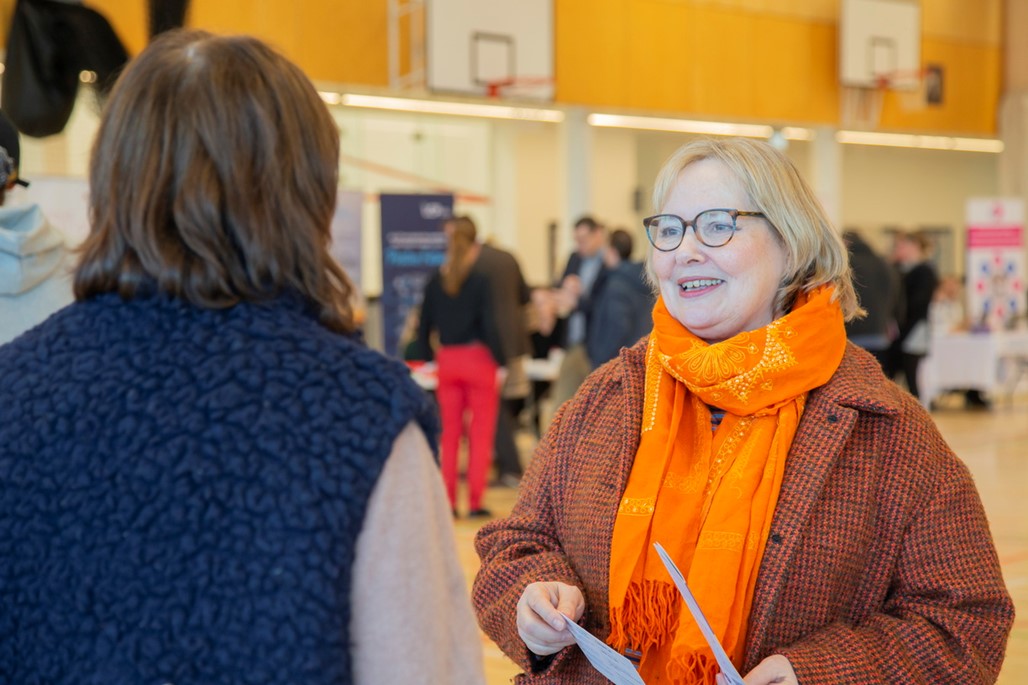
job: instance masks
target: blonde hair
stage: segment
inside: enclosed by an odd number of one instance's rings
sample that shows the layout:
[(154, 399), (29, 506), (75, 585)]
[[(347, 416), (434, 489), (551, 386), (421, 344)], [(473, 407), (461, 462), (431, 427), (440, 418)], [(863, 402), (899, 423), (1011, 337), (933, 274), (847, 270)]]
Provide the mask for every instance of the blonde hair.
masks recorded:
[[(786, 272), (774, 301), (775, 317), (788, 312), (799, 294), (827, 284), (835, 286), (835, 299), (840, 303), (846, 321), (863, 315), (853, 287), (847, 250), (839, 234), (831, 225), (820, 203), (788, 157), (765, 142), (740, 138), (699, 139), (683, 145), (665, 162), (656, 179), (653, 196), (656, 213), (661, 211), (681, 171), (693, 163), (708, 159), (722, 163), (735, 175), (755, 205), (738, 209), (755, 210), (764, 214), (776, 238), (785, 249), (787, 256)], [(652, 248), (648, 262), (652, 264)]]

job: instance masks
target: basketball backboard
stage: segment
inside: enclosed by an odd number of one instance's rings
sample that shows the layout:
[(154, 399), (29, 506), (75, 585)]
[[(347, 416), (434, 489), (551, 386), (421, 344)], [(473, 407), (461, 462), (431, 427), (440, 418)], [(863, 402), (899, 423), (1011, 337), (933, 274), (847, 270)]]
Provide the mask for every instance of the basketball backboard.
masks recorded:
[(877, 88), (884, 84), (888, 88), (906, 90), (918, 88), (921, 80), (921, 12), (918, 0), (842, 0), (839, 31), (840, 39), (839, 59), (841, 84), (846, 87)]
[(553, 100), (553, 0), (427, 0), (427, 85), (432, 91), (477, 95), (497, 95), (496, 83), (508, 84), (502, 94), (519, 98), (548, 101)]

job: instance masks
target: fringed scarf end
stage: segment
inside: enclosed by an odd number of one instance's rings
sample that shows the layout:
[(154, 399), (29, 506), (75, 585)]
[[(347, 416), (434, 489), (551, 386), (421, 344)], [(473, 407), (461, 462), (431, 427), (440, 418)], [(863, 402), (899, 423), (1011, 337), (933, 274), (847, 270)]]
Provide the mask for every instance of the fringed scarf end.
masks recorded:
[(684, 656), (684, 658), (670, 660), (666, 670), (670, 683), (685, 685), (713, 685), (716, 681), (716, 676), (720, 669), (711, 655), (705, 654), (692, 653)]
[(646, 652), (672, 638), (677, 630), (681, 597), (677, 589), (670, 583), (648, 580), (641, 583), (633, 582), (629, 584), (623, 604), (619, 607), (612, 606), (609, 613), (610, 621), (610, 633), (606, 642), (618, 651), (624, 651), (628, 646)]

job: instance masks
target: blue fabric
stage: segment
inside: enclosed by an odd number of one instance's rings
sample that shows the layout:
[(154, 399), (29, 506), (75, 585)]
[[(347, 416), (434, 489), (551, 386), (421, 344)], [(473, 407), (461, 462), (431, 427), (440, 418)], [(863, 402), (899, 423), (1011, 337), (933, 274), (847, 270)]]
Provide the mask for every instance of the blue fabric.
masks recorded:
[(0, 351), (0, 683), (72, 685), (262, 683), (342, 684), (351, 680), (349, 595), (355, 547), (369, 497), (398, 433), (413, 419), (420, 423), (434, 449), (437, 427), (430, 398), (411, 382), (405, 367), (323, 328), (298, 303), (284, 299), (265, 305), (245, 304), (221, 311), (201, 310), (163, 297), (129, 301), (107, 296), (72, 305)]

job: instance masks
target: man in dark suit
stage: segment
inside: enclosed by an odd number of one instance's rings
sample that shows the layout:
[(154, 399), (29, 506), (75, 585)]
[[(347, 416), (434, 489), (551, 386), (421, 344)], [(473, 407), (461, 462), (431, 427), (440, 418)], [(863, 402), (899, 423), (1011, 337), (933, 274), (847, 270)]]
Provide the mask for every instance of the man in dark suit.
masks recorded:
[(560, 286), (558, 298), (562, 303), (567, 320), (565, 345), (566, 351), (552, 394), (553, 403), (558, 407), (575, 393), (592, 368), (585, 345), (588, 333), (588, 327), (595, 296), (603, 287), (607, 274), (603, 262), (603, 251), (606, 244), (606, 228), (590, 216), (583, 216), (575, 223), (574, 236), (576, 251), (570, 255)]

